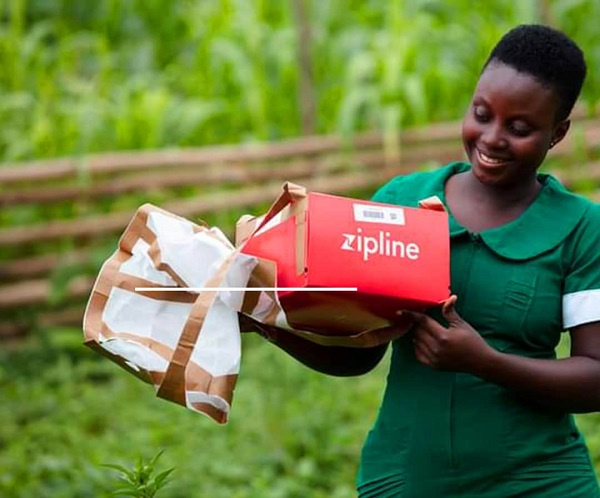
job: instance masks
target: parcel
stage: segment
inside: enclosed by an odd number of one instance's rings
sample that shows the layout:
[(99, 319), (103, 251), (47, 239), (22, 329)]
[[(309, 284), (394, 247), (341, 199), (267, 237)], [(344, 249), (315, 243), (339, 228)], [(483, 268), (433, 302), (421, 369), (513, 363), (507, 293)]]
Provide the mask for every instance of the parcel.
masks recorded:
[(449, 243), (447, 214), (443, 211), (399, 207), (309, 192), (303, 188), (288, 182), (264, 217), (244, 217), (237, 223), (235, 247), (218, 228), (200, 225), (149, 204), (140, 207), (121, 237), (117, 249), (102, 266), (93, 288), (83, 320), (85, 343), (156, 388), (157, 395), (224, 423), (228, 417), (241, 360), (240, 317), (323, 344), (368, 347), (389, 341), (392, 337), (380, 332), (395, 321), (398, 309), (425, 309), (449, 297)]

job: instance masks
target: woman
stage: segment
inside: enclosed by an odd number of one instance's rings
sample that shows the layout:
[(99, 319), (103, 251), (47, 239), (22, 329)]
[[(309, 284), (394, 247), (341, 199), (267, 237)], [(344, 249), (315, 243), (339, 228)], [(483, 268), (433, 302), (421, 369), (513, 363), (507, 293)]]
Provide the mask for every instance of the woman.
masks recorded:
[[(394, 340), (390, 371), (380, 413), (363, 449), (357, 485), (361, 497), (505, 497), (514, 496), (599, 497), (600, 493), (585, 444), (569, 414), (600, 411), (600, 208), (583, 198), (567, 192), (554, 178), (537, 172), (549, 149), (562, 140), (570, 127), (568, 117), (585, 79), (586, 67), (581, 50), (564, 34), (543, 26), (531, 25), (516, 27), (502, 38), (485, 64), (463, 123), (463, 140), (469, 163), (457, 162), (435, 171), (395, 178), (377, 192), (373, 200), (416, 207), (419, 200), (437, 194), (450, 213), (452, 298), (440, 309), (427, 314), (405, 313), (414, 320), (411, 333)], [(343, 376), (369, 371), (382, 357), (386, 347), (358, 350), (318, 348), (289, 335), (271, 339), (312, 368)], [(554, 350), (565, 328), (571, 335), (571, 357), (557, 361)]]

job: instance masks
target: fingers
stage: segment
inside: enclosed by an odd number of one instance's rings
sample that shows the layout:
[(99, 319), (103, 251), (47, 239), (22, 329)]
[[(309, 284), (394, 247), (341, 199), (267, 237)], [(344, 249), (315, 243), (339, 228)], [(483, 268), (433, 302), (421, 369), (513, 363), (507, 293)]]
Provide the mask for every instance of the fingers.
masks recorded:
[(401, 312), (400, 311), (399, 316), (410, 318), (412, 322), (415, 326), (423, 324), (429, 324), (430, 322), (437, 323), (437, 322), (427, 315), (423, 313), (414, 311), (407, 311), (405, 310)]
[(415, 356), (418, 361), (423, 364), (427, 366), (434, 367), (435, 357), (425, 348), (416, 344), (415, 345)]
[(408, 328), (412, 327), (415, 321), (415, 319), (410, 312), (400, 311), (396, 313), (396, 316), (393, 322), (395, 326), (405, 326)]
[(442, 310), (444, 313), (446, 312), (454, 309), (454, 306), (457, 300), (457, 296), (453, 293), (451, 296), (442, 303)]
[(457, 296), (452, 294), (442, 305), (442, 314), (449, 324), (449, 328), (444, 326), (435, 319), (423, 313), (414, 311), (403, 311), (399, 314), (404, 320), (409, 319), (412, 321), (413, 340), (414, 346), (415, 358), (421, 363), (436, 369), (441, 367), (444, 363), (444, 357), (447, 356), (453, 334), (452, 326), (462, 322), (462, 318), (459, 316), (454, 307), (457, 300)]
[(428, 336), (435, 341), (428, 341), (431, 345), (441, 336), (446, 332), (446, 328), (433, 318), (427, 315), (419, 313), (415, 313), (415, 319), (413, 323), (413, 330), (416, 336), (426, 337)]
[(462, 319), (455, 309), (455, 304), (457, 300), (457, 295), (451, 295), (442, 305), (442, 313), (444, 317), (448, 322), (450, 324), (455, 324), (463, 320)]
[[(433, 318), (425, 314), (415, 313), (415, 324), (413, 328), (414, 334), (413, 340), (415, 351), (415, 356), (418, 361), (423, 364), (438, 369), (440, 352), (442, 345), (447, 341), (448, 330)], [(452, 307), (453, 299), (449, 304)]]
[(421, 329), (420, 329), (415, 332), (415, 336), (413, 340), (415, 351), (415, 356), (420, 363), (431, 366), (435, 366), (437, 355), (435, 342), (431, 336), (430, 336)]

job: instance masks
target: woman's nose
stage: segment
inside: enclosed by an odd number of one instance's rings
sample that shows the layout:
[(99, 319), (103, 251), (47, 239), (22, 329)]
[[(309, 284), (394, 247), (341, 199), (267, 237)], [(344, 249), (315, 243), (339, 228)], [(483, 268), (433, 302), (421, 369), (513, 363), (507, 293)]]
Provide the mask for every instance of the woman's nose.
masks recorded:
[(505, 137), (501, 126), (494, 124), (490, 124), (486, 126), (481, 136), (481, 140), (487, 147), (497, 149), (502, 149), (508, 147), (508, 142)]

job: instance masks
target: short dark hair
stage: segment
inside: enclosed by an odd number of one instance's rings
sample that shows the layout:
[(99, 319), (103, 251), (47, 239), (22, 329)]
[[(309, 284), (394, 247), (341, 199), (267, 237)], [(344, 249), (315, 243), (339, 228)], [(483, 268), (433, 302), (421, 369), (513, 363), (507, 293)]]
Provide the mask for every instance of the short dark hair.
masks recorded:
[(565, 34), (547, 26), (535, 24), (517, 26), (505, 34), (493, 49), (484, 65), (483, 70), (492, 62), (500, 62), (512, 67), (518, 71), (529, 74), (535, 78), (542, 84), (554, 89), (560, 99), (557, 120), (561, 121), (567, 119), (579, 95), (586, 76), (587, 69), (583, 53), (577, 44)]

